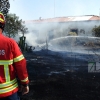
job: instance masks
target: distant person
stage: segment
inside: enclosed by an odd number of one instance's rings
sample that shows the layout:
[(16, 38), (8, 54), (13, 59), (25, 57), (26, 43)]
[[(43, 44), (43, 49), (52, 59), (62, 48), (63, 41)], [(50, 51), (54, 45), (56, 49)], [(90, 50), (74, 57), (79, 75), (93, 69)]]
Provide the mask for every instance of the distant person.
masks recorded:
[(5, 23), (5, 19), (3, 14), (1, 12), (0, 14), (0, 100), (20, 100), (20, 99), (17, 93), (19, 89), (18, 82), (16, 76), (20, 80), (22, 95), (27, 94), (29, 92), (29, 88), (28, 83), (29, 83), (27, 70), (26, 67), (26, 61), (18, 46), (18, 44), (12, 39), (7, 37), (2, 34), (4, 29)]

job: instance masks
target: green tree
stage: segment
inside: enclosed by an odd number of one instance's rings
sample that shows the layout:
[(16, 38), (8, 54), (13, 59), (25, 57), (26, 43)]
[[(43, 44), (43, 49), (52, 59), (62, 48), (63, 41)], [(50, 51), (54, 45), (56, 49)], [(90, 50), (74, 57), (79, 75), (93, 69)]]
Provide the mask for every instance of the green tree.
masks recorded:
[(100, 26), (95, 26), (92, 30), (94, 36), (96, 37), (100, 37)]
[(2, 12), (5, 16), (6, 18), (6, 16), (9, 11), (10, 5), (9, 0), (0, 0), (0, 12)]
[(9, 37), (15, 37), (20, 31), (24, 36), (24, 33), (26, 33), (28, 29), (25, 27), (24, 23), (25, 22), (21, 20), (23, 19), (19, 19), (19, 17), (15, 15), (17, 14), (7, 14), (6, 21), (6, 23), (4, 31), (5, 35)]

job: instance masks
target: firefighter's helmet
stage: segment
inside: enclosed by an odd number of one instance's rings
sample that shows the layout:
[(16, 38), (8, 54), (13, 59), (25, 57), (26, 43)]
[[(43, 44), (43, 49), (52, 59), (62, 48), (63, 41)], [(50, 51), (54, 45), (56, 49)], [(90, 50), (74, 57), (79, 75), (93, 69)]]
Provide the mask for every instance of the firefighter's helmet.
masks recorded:
[(4, 30), (5, 22), (5, 18), (3, 14), (3, 13), (0, 12), (0, 27), (3, 31)]
[(5, 24), (5, 18), (3, 14), (4, 13), (0, 13), (0, 22), (1, 24)]

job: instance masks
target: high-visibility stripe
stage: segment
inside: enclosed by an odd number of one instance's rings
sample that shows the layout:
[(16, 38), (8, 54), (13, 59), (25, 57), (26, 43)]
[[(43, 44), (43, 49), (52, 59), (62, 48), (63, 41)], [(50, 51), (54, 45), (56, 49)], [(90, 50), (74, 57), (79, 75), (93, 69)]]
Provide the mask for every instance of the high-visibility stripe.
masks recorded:
[(7, 64), (4, 64), (4, 70), (6, 81), (7, 82), (11, 81), (10, 80), (9, 67)]
[(16, 83), (17, 83), (17, 79), (15, 78), (14, 80), (4, 83), (0, 84), (0, 88), (3, 88), (8, 87)]
[[(19, 56), (13, 59), (9, 60), (0, 60), (0, 65), (3, 65), (4, 67), (4, 73), (6, 81), (5, 83), (0, 84), (0, 94), (9, 92), (13, 90), (18, 87), (18, 84), (16, 79), (15, 79), (11, 81), (10, 78), (9, 65), (11, 65), (15, 62), (22, 61), (20, 60), (24, 59), (24, 56), (22, 55)], [(23, 80), (21, 81), (27, 81), (27, 79)]]
[(0, 60), (0, 65), (8, 64), (9, 65), (13, 64), (13, 60)]
[(13, 60), (0, 60), (0, 65), (4, 65), (4, 71), (6, 82), (9, 82), (10, 80), (9, 67), (9, 65), (13, 64)]
[(6, 82), (9, 82), (10, 80), (9, 67), (9, 65), (13, 64), (13, 60), (0, 60), (0, 65), (4, 65), (4, 71)]
[(18, 84), (17, 83), (11, 86), (6, 88), (0, 89), (0, 94), (9, 92), (13, 90), (18, 87)]
[(28, 81), (28, 77), (25, 79), (20, 81), (23, 82), (24, 82)]
[(4, 21), (1, 17), (0, 20), (1, 22), (5, 22)]
[(14, 62), (17, 62), (22, 60), (23, 58), (24, 60), (24, 56), (22, 55), (19, 56), (15, 58), (14, 57)]
[(13, 64), (13, 61), (16, 62), (20, 61), (25, 58), (23, 57), (25, 56), (21, 55), (15, 58), (13, 59), (15, 60), (0, 60), (0, 65), (4, 65), (4, 70), (6, 82), (9, 82), (10, 80), (9, 67), (9, 65)]
[(0, 60), (0, 65), (8, 64), (9, 65), (13, 64), (13, 61), (16, 62), (20, 61), (25, 58), (23, 57), (25, 56), (21, 55), (11, 60)]

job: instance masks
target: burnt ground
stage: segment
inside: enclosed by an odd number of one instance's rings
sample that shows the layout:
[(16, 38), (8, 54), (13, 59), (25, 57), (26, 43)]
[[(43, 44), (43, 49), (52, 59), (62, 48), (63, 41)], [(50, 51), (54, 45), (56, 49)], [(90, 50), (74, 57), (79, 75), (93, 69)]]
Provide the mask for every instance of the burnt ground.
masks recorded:
[[(88, 70), (88, 65), (87, 60), (81, 59), (76, 57), (76, 60), (72, 55), (68, 56), (69, 54), (70, 53), (65, 53), (65, 54), (54, 52), (48, 51), (39, 51), (41, 52), (36, 52), (24, 54), (27, 60), (27, 67), (29, 75), (30, 82), (29, 87), (30, 85), (30, 92), (24, 96), (21, 96), (21, 100), (100, 100), (100, 73), (89, 73)], [(85, 58), (88, 58), (90, 56), (85, 56)]]

